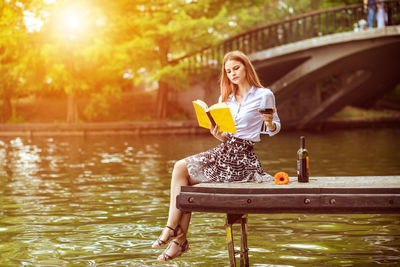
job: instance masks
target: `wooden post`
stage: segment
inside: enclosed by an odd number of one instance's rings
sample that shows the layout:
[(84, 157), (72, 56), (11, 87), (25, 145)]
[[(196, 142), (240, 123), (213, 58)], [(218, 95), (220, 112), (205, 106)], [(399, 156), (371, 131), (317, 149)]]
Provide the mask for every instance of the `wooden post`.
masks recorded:
[(244, 266), (248, 267), (249, 265), (248, 249), (247, 240), (247, 220), (248, 214), (244, 214), (241, 218), (241, 247), (240, 262), (240, 266)]
[(230, 265), (232, 267), (236, 267), (235, 255), (234, 244), (232, 228), (232, 224), (229, 219), (230, 214), (227, 214), (225, 227), (226, 229), (228, 246), (228, 250)]
[(331, 13), (327, 12), (325, 14), (325, 34), (329, 34), (329, 14)]
[(349, 25), (348, 25), (350, 30), (353, 29), (353, 23), (354, 15), (356, 11), (354, 8), (352, 9), (350, 9), (349, 20)]
[(315, 31), (314, 26), (315, 28), (314, 21), (314, 16), (311, 16), (310, 27), (310, 36), (308, 37), (312, 38), (315, 37)]
[(227, 214), (225, 227), (227, 232), (228, 249), (230, 264), (231, 267), (236, 267), (236, 262), (235, 255), (236, 253), (234, 247), (233, 233), (232, 228), (234, 223), (239, 223), (240, 221), (241, 227), (241, 235), (240, 258), (240, 267), (248, 267), (249, 265), (248, 249), (247, 240), (247, 220), (248, 214)]
[[(341, 22), (342, 32), (345, 32), (346, 31), (345, 26), (345, 20), (346, 12), (347, 11), (343, 10), (341, 12)], [(350, 31), (352, 28), (353, 27), (350, 27)]]

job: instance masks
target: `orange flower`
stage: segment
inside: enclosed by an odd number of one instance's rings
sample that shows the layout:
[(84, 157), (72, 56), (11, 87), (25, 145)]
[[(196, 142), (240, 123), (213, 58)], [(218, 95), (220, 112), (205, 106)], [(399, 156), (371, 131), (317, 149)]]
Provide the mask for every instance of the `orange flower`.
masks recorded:
[(285, 172), (279, 172), (275, 174), (274, 179), (275, 184), (288, 184), (289, 182), (289, 177), (287, 173)]

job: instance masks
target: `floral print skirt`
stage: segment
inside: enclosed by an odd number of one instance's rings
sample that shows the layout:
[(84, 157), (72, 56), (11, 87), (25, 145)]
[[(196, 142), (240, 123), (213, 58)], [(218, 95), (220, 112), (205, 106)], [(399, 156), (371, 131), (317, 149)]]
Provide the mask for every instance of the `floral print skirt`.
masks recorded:
[(216, 147), (204, 152), (190, 156), (184, 159), (191, 179), (200, 183), (205, 183), (244, 182), (265, 182), (272, 181), (273, 177), (265, 172), (263, 170), (260, 162), (253, 150), (254, 143), (251, 141), (240, 139), (229, 135), (228, 139)]

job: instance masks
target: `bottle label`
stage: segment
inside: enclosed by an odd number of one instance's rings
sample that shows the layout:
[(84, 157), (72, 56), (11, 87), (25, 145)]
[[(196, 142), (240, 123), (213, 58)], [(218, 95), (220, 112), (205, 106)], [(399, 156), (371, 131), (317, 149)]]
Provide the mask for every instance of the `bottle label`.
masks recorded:
[(298, 182), (307, 182), (309, 181), (308, 168), (308, 157), (304, 159), (298, 159), (297, 162), (297, 166)]
[(301, 163), (301, 159), (297, 159), (297, 173), (298, 179), (300, 177)]

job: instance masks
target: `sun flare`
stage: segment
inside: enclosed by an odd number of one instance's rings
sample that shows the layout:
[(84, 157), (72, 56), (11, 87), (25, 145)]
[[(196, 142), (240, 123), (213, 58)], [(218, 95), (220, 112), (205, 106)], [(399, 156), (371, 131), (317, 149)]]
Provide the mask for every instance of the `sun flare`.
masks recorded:
[(71, 7), (61, 12), (60, 17), (60, 25), (64, 30), (69, 31), (73, 31), (73, 32), (77, 30), (81, 27), (84, 20), (84, 17), (81, 10), (77, 9), (73, 7)]
[(68, 10), (64, 15), (63, 13), (63, 18), (65, 22), (65, 26), (69, 29), (72, 30), (76, 30), (79, 26), (81, 23), (81, 18), (80, 14), (75, 11), (71, 10)]
[(86, 35), (90, 30), (90, 11), (88, 7), (84, 5), (74, 4), (65, 7), (59, 12), (57, 16), (58, 24), (57, 28), (60, 33), (67, 35), (69, 39), (75, 39), (79, 35)]

